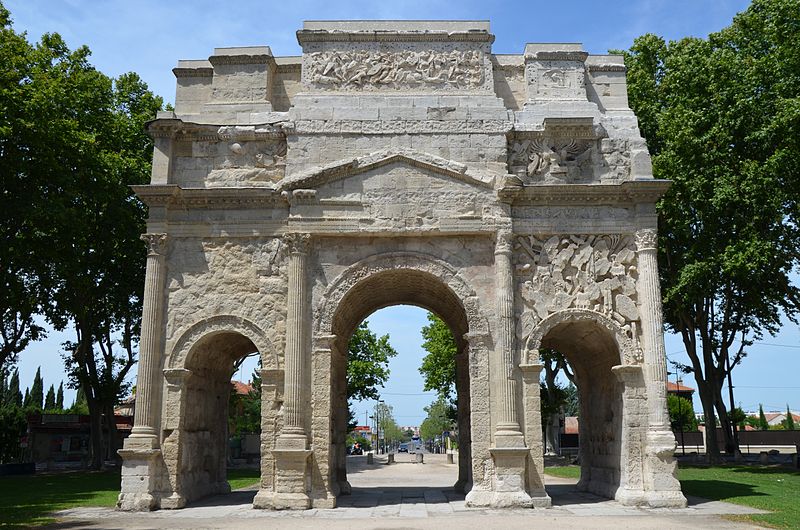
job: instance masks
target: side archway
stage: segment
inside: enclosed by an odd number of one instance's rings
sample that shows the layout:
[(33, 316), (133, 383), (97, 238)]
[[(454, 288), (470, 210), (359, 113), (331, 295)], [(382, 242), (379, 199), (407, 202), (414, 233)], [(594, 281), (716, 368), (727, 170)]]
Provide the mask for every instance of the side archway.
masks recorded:
[[(172, 344), (164, 373), (166, 382), (162, 426), (162, 452), (169, 480), (169, 497), (162, 499), (162, 508), (180, 508), (190, 501), (209, 495), (231, 491), (227, 479), (228, 407), (235, 361), (258, 351), (265, 372), (277, 371), (278, 357), (266, 333), (247, 319), (230, 315), (223, 315), (203, 319), (189, 326)], [(262, 439), (265, 424), (262, 416)], [(273, 438), (275, 433), (265, 433)]]
[(632, 454), (641, 450), (640, 438), (645, 434), (636, 430), (635, 426), (646, 423), (646, 418), (636, 416), (641, 412), (631, 406), (631, 394), (637, 391), (632, 387), (644, 385), (641, 379), (641, 352), (626, 328), (603, 314), (591, 310), (569, 309), (551, 314), (537, 325), (526, 342), (526, 352), (529, 363), (539, 363), (539, 348), (554, 349), (565, 356), (573, 370), (580, 400), (579, 423), (579, 450), (581, 466), (581, 478), (578, 485), (580, 489), (607, 497), (621, 499), (632, 488), (641, 490), (641, 454)]

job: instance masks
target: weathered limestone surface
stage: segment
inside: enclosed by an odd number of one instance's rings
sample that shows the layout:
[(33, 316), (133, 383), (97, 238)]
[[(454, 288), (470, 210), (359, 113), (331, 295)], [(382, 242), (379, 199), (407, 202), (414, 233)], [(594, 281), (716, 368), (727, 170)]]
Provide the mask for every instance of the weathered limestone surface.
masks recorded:
[(548, 507), (551, 502), (544, 488), (539, 383), (539, 347), (559, 348), (573, 365), (581, 395), (581, 487), (632, 504), (683, 506), (671, 451), (675, 442), (665, 423), (665, 365), (654, 241), (657, 229), (654, 205), (669, 183), (653, 179), (648, 152), (627, 101), (623, 58), (588, 54), (577, 44), (527, 44), (519, 55), (494, 55), (488, 21), (313, 21), (297, 32), (302, 57), (274, 57), (269, 47), (219, 48), (206, 60), (178, 61), (175, 111), (162, 113), (148, 125), (155, 144), (151, 184), (135, 189), (150, 208), (148, 262), (136, 424), (125, 448), (120, 510), (177, 509), (202, 496), (226, 491), (226, 412), (230, 370), (237, 359), (257, 351), (262, 361), (261, 485), (253, 506), (274, 509), (326, 508), (350, 490), (345, 466), (347, 342), (355, 327), (374, 310), (394, 304), (414, 304), (440, 314), (456, 335), (461, 456), (457, 488), (466, 492), (469, 506)]

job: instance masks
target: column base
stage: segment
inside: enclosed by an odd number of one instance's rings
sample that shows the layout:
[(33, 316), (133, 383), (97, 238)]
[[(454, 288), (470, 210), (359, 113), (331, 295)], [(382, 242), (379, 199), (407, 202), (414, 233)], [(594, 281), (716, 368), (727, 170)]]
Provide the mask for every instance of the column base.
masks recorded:
[(187, 500), (184, 496), (179, 494), (173, 493), (170, 497), (162, 498), (159, 506), (163, 509), (169, 509), (171, 510), (184, 508), (187, 504)]
[(271, 451), (275, 461), (276, 468), (275, 489), (270, 496), (257, 494), (258, 507), (280, 510), (303, 510), (311, 508), (312, 502), (306, 488), (306, 480), (308, 460), (313, 451), (305, 449), (275, 449)]
[(117, 451), (123, 460), (121, 476), (121, 490), (117, 503), (117, 509), (123, 511), (151, 511), (159, 508), (161, 499), (156, 493), (158, 489), (158, 479), (161, 475), (159, 465), (161, 451), (156, 448), (158, 440), (148, 437), (126, 439), (124, 448)]

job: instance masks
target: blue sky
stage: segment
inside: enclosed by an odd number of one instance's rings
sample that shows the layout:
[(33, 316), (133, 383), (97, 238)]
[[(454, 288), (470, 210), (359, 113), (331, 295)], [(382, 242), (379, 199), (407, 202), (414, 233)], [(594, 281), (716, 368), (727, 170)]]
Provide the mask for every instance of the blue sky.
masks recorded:
[[(171, 102), (174, 98), (174, 78), (171, 71), (178, 59), (207, 58), (215, 47), (268, 44), (276, 55), (295, 55), (301, 53), (294, 34), (304, 19), (490, 19), (495, 38), (494, 53), (521, 53), (526, 42), (582, 42), (587, 52), (604, 53), (609, 49), (629, 47), (635, 37), (649, 31), (673, 40), (686, 36), (704, 36), (729, 24), (732, 17), (750, 3), (743, 0), (560, 1), (494, 2), (467, 0), (452, 2), (433, 0), (402, 2), (277, 2), (242, 0), (238, 2), (200, 1), (175, 1), (2, 0), (11, 13), (16, 31), (27, 31), (30, 40), (37, 40), (45, 32), (59, 32), (71, 48), (86, 44), (92, 51), (92, 62), (104, 73), (114, 76), (130, 71), (138, 72), (152, 90)], [(800, 410), (800, 334), (796, 325), (788, 323), (777, 337), (768, 337), (751, 348), (751, 354), (735, 372), (736, 400), (746, 409), (754, 409), (762, 402), (766, 409), (784, 409), (787, 403)], [(424, 311), (406, 306), (384, 309), (368, 318), (377, 334), (389, 333), (393, 345), (400, 353), (390, 366), (393, 375), (383, 394), (386, 401), (393, 406), (399, 424), (418, 424), (424, 416), (422, 409), (434, 396), (422, 393), (422, 382), (417, 370), (423, 354), (419, 329), (426, 321)], [(64, 378), (59, 345), (73, 336), (52, 332), (48, 339), (34, 345), (21, 355), (20, 369), (22, 385), (30, 385), (37, 366), (41, 366), (46, 386)], [(686, 361), (680, 339), (667, 336), (667, 352), (671, 359)], [(361, 419), (371, 404), (358, 404)], [(246, 364), (241, 378), (248, 379), (252, 366)], [(71, 400), (73, 392), (67, 392), (67, 401)]]

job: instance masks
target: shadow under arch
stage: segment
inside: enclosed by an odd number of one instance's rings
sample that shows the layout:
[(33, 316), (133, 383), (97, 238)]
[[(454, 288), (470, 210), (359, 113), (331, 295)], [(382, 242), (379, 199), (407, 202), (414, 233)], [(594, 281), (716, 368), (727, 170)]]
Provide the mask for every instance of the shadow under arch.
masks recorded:
[(456, 390), (458, 398), (459, 450), (459, 478), (455, 485), (457, 490), (468, 491), (472, 483), (471, 449), (472, 439), (471, 426), (470, 373), (467, 334), (488, 334), (488, 325), (480, 310), (477, 294), (451, 265), (434, 257), (420, 253), (401, 252), (379, 254), (365, 259), (347, 268), (328, 287), (317, 310), (315, 331), (318, 335), (334, 337), (332, 348), (334, 352), (331, 368), (332, 395), (331, 408), (332, 439), (335, 447), (332, 453), (332, 482), (337, 493), (349, 494), (350, 487), (346, 477), (345, 441), (347, 428), (347, 408), (346, 377), (348, 342), (356, 327), (374, 311), (394, 305), (413, 305), (435, 313), (451, 328), (457, 345), (456, 366)]
[(271, 342), (260, 328), (246, 319), (230, 315), (221, 315), (200, 320), (187, 328), (173, 343), (164, 373), (167, 384), (164, 402), (162, 452), (169, 480), (170, 498), (162, 500), (162, 507), (179, 508), (192, 501), (210, 495), (231, 492), (227, 480), (228, 408), (231, 391), (231, 378), (235, 361), (250, 354), (259, 353), (264, 369), (277, 369), (278, 359)]
[(640, 359), (641, 352), (628, 335), (625, 328), (603, 314), (591, 310), (571, 309), (557, 312), (542, 320), (533, 331), (525, 346), (530, 363), (539, 363), (539, 348), (553, 349), (563, 354), (573, 369), (580, 398), (579, 434), (581, 477), (577, 489), (615, 499), (621, 486), (631, 480), (631, 470), (624, 466), (624, 460), (636, 460), (636, 455), (622, 455), (623, 451), (631, 447), (623, 431), (624, 421), (623, 393), (625, 386), (616, 373), (621, 365), (631, 365)]

